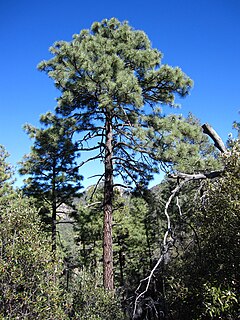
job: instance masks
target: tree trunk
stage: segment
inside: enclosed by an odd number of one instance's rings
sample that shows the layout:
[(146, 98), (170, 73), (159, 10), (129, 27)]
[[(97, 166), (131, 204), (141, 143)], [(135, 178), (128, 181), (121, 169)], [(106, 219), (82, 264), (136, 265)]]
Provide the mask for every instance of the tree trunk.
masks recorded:
[(105, 162), (105, 170), (104, 193), (104, 214), (103, 247), (103, 281), (105, 290), (113, 291), (114, 287), (113, 274), (113, 261), (112, 228), (112, 215), (113, 211), (112, 207), (113, 199), (113, 174), (112, 151), (112, 143), (113, 139), (112, 126), (112, 121), (110, 116), (106, 116), (106, 137)]
[(52, 251), (55, 258), (56, 246), (56, 236), (57, 232), (56, 228), (57, 210), (57, 205), (56, 200), (57, 202), (56, 195), (56, 182), (55, 161), (54, 162), (53, 172), (52, 185), (52, 222), (52, 226), (51, 230), (52, 236)]
[(57, 235), (56, 226), (56, 203), (53, 203), (52, 206), (52, 251), (54, 254), (55, 256), (56, 248), (56, 233)]

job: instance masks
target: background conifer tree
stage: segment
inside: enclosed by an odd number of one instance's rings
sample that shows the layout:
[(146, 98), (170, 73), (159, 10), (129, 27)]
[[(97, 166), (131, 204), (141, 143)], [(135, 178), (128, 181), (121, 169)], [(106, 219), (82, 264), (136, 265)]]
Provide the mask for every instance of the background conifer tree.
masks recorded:
[(9, 155), (4, 146), (0, 145), (0, 202), (3, 201), (5, 201), (8, 196), (10, 196), (13, 191), (13, 169), (11, 165), (7, 162), (7, 157), (8, 159)]
[(76, 160), (77, 145), (72, 142), (72, 133), (71, 126), (74, 123), (70, 120), (63, 120), (50, 113), (41, 117), (40, 123), (46, 127), (39, 129), (29, 125), (25, 125), (25, 129), (29, 136), (35, 140), (31, 150), (30, 154), (26, 155), (21, 163), (20, 173), (28, 176), (24, 181), (26, 185), (22, 188), (27, 196), (32, 196), (38, 200), (38, 205), (42, 207), (42, 213), (46, 216), (50, 211), (50, 216), (52, 235), (52, 250), (56, 251), (56, 230), (57, 214), (61, 205), (66, 204), (73, 207), (73, 200), (77, 193), (81, 187), (82, 176), (79, 175)]

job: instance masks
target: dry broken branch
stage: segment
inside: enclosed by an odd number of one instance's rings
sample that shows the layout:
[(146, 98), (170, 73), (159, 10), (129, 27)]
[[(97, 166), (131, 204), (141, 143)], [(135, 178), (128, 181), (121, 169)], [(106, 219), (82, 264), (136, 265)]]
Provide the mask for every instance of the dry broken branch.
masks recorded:
[(165, 208), (164, 212), (167, 219), (167, 229), (164, 235), (162, 247), (161, 254), (157, 262), (151, 271), (148, 277), (145, 278), (141, 280), (139, 285), (135, 292), (137, 293), (141, 287), (144, 282), (146, 282), (146, 285), (144, 290), (140, 293), (136, 297), (134, 305), (133, 318), (134, 319), (136, 315), (137, 307), (139, 301), (141, 297), (143, 297), (145, 293), (147, 293), (148, 290), (153, 276), (156, 270), (162, 262), (170, 247), (172, 242), (172, 241), (167, 239), (171, 236), (171, 221), (170, 216), (168, 213), (168, 209), (173, 199), (179, 191), (180, 191), (184, 184), (191, 180), (190, 178), (184, 180), (177, 185), (174, 190), (172, 190), (171, 194), (165, 206)]
[(182, 179), (190, 181), (196, 180), (211, 179), (218, 177), (219, 177), (223, 174), (224, 170), (216, 170), (218, 171), (213, 171), (208, 173), (204, 173), (190, 174), (179, 172), (178, 172), (174, 174), (169, 175), (170, 178), (177, 179)]
[(202, 125), (203, 131), (203, 133), (207, 134), (214, 142), (215, 147), (223, 153), (225, 153), (227, 150), (222, 140), (215, 130), (208, 124), (207, 123)]

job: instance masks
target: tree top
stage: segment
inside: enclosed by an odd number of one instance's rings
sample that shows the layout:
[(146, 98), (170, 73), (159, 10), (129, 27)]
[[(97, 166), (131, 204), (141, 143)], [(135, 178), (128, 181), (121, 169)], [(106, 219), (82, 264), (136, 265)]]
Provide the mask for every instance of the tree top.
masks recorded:
[(116, 110), (116, 114), (121, 114), (120, 110), (124, 106), (131, 106), (131, 110), (139, 110), (145, 105), (167, 104), (175, 107), (175, 93), (183, 97), (187, 95), (193, 83), (191, 79), (178, 67), (174, 68), (165, 64), (161, 64), (162, 54), (158, 49), (152, 48), (149, 38), (143, 31), (133, 29), (126, 21), (121, 22), (114, 18), (93, 23), (90, 30), (84, 29), (78, 34), (73, 34), (73, 40), (69, 42), (63, 41), (55, 42), (50, 51), (54, 57), (39, 64), (39, 69), (46, 72), (54, 81), (56, 86), (62, 93), (58, 101), (58, 112), (68, 116), (73, 110), (80, 109), (88, 112), (92, 110), (101, 112), (105, 110)]

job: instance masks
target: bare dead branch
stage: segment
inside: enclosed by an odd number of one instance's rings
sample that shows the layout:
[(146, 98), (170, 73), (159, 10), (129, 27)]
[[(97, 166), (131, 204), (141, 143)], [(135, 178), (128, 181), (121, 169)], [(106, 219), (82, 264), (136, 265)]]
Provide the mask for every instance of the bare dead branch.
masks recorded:
[(95, 185), (90, 197), (90, 200), (92, 200), (95, 193), (99, 185), (105, 174), (104, 173), (101, 175), (99, 175), (98, 174), (99, 178), (96, 184)]
[[(147, 281), (147, 283), (144, 291), (143, 291), (136, 297), (134, 305), (133, 318), (134, 319), (136, 314), (137, 306), (139, 299), (148, 291), (150, 283), (155, 271), (163, 260), (165, 252), (164, 254), (163, 252), (154, 267), (151, 271), (149, 276), (141, 280), (139, 285), (137, 289), (136, 288), (136, 293), (139, 290), (143, 282)], [(168, 231), (165, 233), (168, 234)]]
[(164, 235), (162, 247), (161, 254), (157, 262), (151, 271), (148, 277), (145, 278), (141, 280), (139, 285), (135, 292), (137, 293), (141, 286), (143, 282), (147, 282), (144, 290), (136, 297), (134, 305), (133, 318), (133, 320), (136, 314), (137, 306), (139, 299), (144, 296), (144, 295), (148, 290), (153, 276), (156, 270), (161, 263), (164, 259), (165, 256), (168, 251), (171, 244), (171, 240), (168, 241), (169, 236), (171, 236), (171, 221), (170, 216), (168, 213), (168, 209), (173, 199), (176, 195), (187, 182), (191, 181), (191, 177), (180, 182), (171, 193), (171, 194), (165, 206), (165, 210), (164, 211), (167, 221), (167, 229)]
[(220, 177), (224, 172), (224, 170), (217, 170), (219, 171), (214, 171), (207, 173), (190, 174), (179, 172), (178, 172), (175, 174), (170, 174), (169, 176), (170, 178), (179, 179), (195, 180), (212, 179), (218, 177)]
[(179, 198), (180, 197), (176, 196), (176, 203), (179, 213), (180, 216), (182, 216), (181, 206), (180, 206), (179, 202)]
[(96, 201), (98, 202), (91, 203), (85, 206), (85, 208), (87, 208), (97, 205), (102, 204), (102, 202), (100, 201)]
[(59, 221), (55, 223), (57, 224), (55, 225), (60, 224), (75, 224), (78, 222), (74, 221)]
[(221, 151), (219, 152), (225, 153), (227, 150), (222, 140), (215, 130), (207, 123), (206, 123), (202, 125), (203, 131), (203, 133), (207, 134), (214, 142), (215, 147), (219, 150)]
[(121, 187), (127, 189), (132, 189), (134, 188), (128, 185), (126, 185), (119, 183), (115, 183), (117, 184), (113, 184), (113, 187)]
[(99, 154), (93, 157), (89, 158), (86, 160), (81, 162), (77, 167), (79, 168), (86, 164), (87, 163), (94, 160), (101, 159), (102, 157), (101, 153), (99, 153)]
[[(148, 290), (153, 276), (156, 270), (164, 259), (164, 257), (168, 251), (172, 242), (168, 237), (172, 237), (171, 225), (171, 221), (169, 213), (168, 214), (168, 209), (174, 197), (176, 197), (176, 203), (180, 216), (182, 216), (181, 208), (179, 202), (177, 195), (184, 185), (190, 181), (206, 179), (212, 179), (221, 176), (225, 170), (219, 170), (217, 171), (213, 171), (209, 173), (204, 173), (190, 174), (179, 172), (175, 174), (169, 175), (169, 177), (180, 180), (176, 187), (172, 191), (165, 206), (164, 212), (167, 220), (167, 229), (164, 235), (162, 246), (161, 254), (157, 262), (147, 277), (141, 280), (139, 285), (135, 292), (137, 294), (143, 283), (146, 283), (145, 288), (142, 292), (137, 295), (134, 305), (133, 318), (134, 319), (136, 315), (137, 306), (139, 301), (145, 294)], [(203, 132), (210, 136), (214, 143), (216, 147), (224, 154), (227, 150), (222, 140), (211, 126), (207, 124), (202, 125)]]
[(90, 179), (98, 177), (103, 177), (103, 174), (97, 174), (95, 175), (90, 176), (86, 179)]

